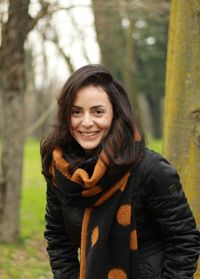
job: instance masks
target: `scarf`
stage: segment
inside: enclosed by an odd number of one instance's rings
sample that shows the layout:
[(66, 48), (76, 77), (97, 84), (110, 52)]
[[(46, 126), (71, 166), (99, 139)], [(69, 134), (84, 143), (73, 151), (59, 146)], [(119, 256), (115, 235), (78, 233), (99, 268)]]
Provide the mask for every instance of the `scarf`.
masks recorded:
[(137, 250), (137, 234), (132, 201), (132, 183), (127, 183), (130, 177), (131, 172), (129, 171), (122, 175), (117, 175), (117, 178), (109, 175), (109, 160), (106, 154), (102, 150), (94, 167), (93, 173), (89, 175), (84, 169), (80, 168), (76, 169), (72, 174), (68, 171), (69, 163), (64, 157), (61, 148), (56, 148), (53, 152), (53, 160), (50, 168), (50, 172), (53, 177), (53, 184), (60, 189), (63, 194), (66, 203), (72, 206), (77, 206), (85, 208), (82, 226), (80, 254), (80, 279), (126, 279), (131, 278), (131, 262)]

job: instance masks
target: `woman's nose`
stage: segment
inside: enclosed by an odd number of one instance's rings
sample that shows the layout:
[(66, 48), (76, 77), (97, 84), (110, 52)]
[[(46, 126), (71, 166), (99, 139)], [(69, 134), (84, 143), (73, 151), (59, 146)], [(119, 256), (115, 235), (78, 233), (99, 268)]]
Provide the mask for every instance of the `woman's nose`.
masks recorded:
[(82, 123), (81, 124), (85, 127), (89, 127), (93, 125), (93, 120), (90, 114), (84, 114), (82, 121)]

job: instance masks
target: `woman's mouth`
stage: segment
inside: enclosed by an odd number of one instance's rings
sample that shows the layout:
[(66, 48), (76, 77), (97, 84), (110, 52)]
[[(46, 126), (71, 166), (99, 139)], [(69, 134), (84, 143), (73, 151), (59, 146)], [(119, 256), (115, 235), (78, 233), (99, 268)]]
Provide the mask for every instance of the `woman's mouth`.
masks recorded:
[(89, 137), (97, 135), (99, 131), (95, 131), (87, 132), (79, 131), (82, 136)]

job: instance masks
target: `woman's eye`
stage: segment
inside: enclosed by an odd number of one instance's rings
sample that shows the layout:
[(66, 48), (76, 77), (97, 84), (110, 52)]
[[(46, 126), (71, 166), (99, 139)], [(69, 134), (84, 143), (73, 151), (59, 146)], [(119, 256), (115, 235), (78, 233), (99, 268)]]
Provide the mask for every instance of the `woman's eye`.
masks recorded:
[(80, 114), (80, 111), (78, 110), (72, 110), (72, 115), (76, 116)]
[(94, 113), (96, 113), (96, 115), (100, 116), (101, 115), (105, 112), (101, 110), (98, 110)]

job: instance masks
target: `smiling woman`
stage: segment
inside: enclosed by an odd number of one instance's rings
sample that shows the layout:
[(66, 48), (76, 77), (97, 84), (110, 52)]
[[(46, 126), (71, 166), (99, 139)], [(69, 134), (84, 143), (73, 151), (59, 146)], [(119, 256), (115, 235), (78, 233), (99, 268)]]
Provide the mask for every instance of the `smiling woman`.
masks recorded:
[[(193, 216), (186, 199), (176, 170), (158, 153), (148, 150), (145, 146), (145, 138), (135, 118), (127, 93), (121, 84), (102, 65), (86, 65), (73, 73), (66, 82), (58, 99), (58, 109), (56, 122), (52, 131), (41, 144), (42, 166), (47, 185), (46, 227), (45, 234), (48, 244), (47, 248), (53, 273), (55, 279), (65, 278), (76, 279), (136, 279), (147, 278), (192, 279), (196, 267), (200, 246), (200, 236), (197, 230)], [(80, 246), (80, 264), (77, 251)]]
[(86, 150), (91, 150), (96, 148), (100, 143), (102, 139), (107, 135), (112, 122), (113, 114), (112, 104), (109, 100), (107, 93), (99, 86), (91, 85), (84, 87), (77, 92), (75, 101), (72, 108), (71, 123), (71, 133), (76, 141), (80, 144), (81, 147)]

